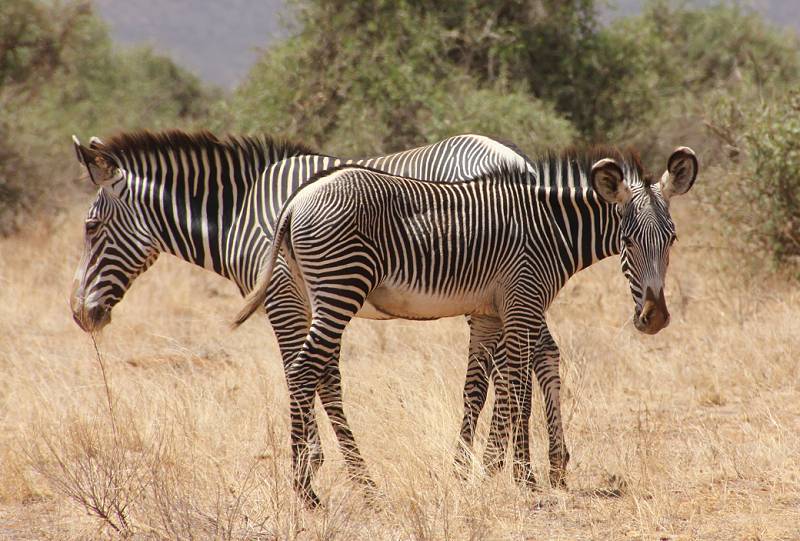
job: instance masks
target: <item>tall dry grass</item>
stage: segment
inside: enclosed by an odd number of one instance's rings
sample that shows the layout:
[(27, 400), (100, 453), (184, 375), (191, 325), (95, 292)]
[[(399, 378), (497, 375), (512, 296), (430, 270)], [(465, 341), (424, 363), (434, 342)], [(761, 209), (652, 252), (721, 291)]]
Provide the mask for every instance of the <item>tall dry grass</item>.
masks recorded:
[[(81, 214), (78, 210), (0, 242), (0, 539), (92, 539), (100, 537), (259, 539), (524, 539), (795, 539), (800, 537), (800, 293), (794, 283), (741, 272), (735, 255), (703, 225), (705, 211), (681, 200), (675, 212), (681, 239), (673, 252), (667, 293), (673, 324), (654, 338), (638, 334), (629, 323), (633, 304), (616, 260), (606, 261), (574, 278), (551, 309), (549, 321), (562, 350), (563, 406), (569, 450), (568, 490), (519, 491), (506, 473), (490, 479), (477, 468), (466, 482), (452, 475), (468, 334), (462, 318), (425, 323), (356, 321), (346, 333), (342, 355), (346, 409), (381, 495), (371, 507), (347, 478), (334, 439), (322, 416), (325, 463), (316, 483), (326, 507), (306, 512), (291, 494), (287, 396), (276, 346), (264, 318), (256, 318), (235, 334), (227, 326), (241, 302), (232, 284), (166, 256), (136, 282), (98, 342), (107, 368), (111, 407), (91, 342), (71, 320), (66, 297), (81, 245)], [(538, 393), (532, 426), (537, 479), (547, 480), (546, 437)]]

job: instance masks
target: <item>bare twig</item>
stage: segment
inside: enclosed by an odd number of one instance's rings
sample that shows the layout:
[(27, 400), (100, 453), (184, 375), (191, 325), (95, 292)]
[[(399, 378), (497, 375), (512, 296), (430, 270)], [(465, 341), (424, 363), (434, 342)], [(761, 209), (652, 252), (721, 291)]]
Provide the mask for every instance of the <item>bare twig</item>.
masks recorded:
[(103, 360), (96, 341), (95, 335), (92, 331), (90, 335), (91, 339), (96, 355), (96, 359), (100, 367), (104, 385), (107, 401), (108, 410), (115, 441), (118, 439), (118, 434), (114, 412), (113, 405), (113, 401), (110, 387), (108, 382), (105, 364)]

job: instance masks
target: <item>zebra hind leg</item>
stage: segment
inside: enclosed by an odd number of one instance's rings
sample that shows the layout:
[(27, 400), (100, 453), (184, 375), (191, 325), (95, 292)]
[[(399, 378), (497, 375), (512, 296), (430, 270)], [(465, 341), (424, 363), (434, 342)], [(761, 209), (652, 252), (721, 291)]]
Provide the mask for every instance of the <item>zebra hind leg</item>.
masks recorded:
[(341, 382), (341, 374), (338, 363), (338, 350), (337, 355), (326, 371), (320, 383), (318, 391), (321, 401), (328, 417), (331, 422), (350, 474), (352, 478), (363, 485), (369, 491), (373, 493), (376, 489), (376, 485), (369, 475), (365, 462), (360, 452), (344, 412), (343, 408)]
[(502, 374), (507, 368), (507, 358), (504, 344), (500, 344), (494, 360), (491, 378), (495, 388), (495, 397), (491, 414), (490, 430), (485, 449), (483, 463), (488, 473), (494, 474), (503, 469), (509, 442), (510, 405), (508, 395), (500, 393)]
[[(310, 315), (306, 306), (305, 293), (298, 288), (292, 277), (285, 261), (281, 257), (274, 272), (266, 305), (266, 311), (278, 343), (282, 358), (285, 374), (300, 351), (308, 333)], [(312, 415), (309, 420), (307, 428), (309, 441), (308, 451), (311, 474), (314, 475), (324, 462), (324, 457), (317, 420), (312, 407)]]
[[(338, 382), (340, 377), (336, 358), (341, 342), (341, 335), (352, 314), (339, 314), (333, 319), (329, 316), (322, 318), (313, 317), (306, 339), (300, 352), (287, 371), (287, 379), (289, 384), (292, 446), (292, 454), (294, 467), (295, 489), (310, 507), (315, 507), (320, 503), (311, 486), (313, 472), (309, 452), (309, 427), (313, 419), (313, 395), (317, 391), (328, 409), (334, 402), (331, 397), (341, 398), (340, 388), (336, 384), (333, 390), (326, 387), (331, 381)], [(348, 464), (358, 464), (355, 477), (367, 478), (366, 469), (341, 408), (333, 408), (342, 413), (334, 414), (332, 420), (340, 440), (351, 441), (352, 445), (344, 450)]]
[(310, 439), (310, 427), (313, 422), (313, 401), (321, 367), (315, 366), (313, 342), (310, 332), (306, 344), (295, 360), (291, 362), (286, 374), (289, 391), (291, 427), (291, 444), (295, 491), (309, 507), (314, 508), (318, 506), (320, 502), (311, 485), (313, 470), (311, 459), (312, 453), (312, 447)]
[(530, 419), (532, 408), (532, 363), (524, 359), (522, 365), (518, 367), (518, 372), (523, 377), (517, 378), (512, 378), (512, 399), (518, 402), (512, 411), (516, 412), (519, 416), (512, 424), (514, 447), (514, 457), (513, 464), (515, 481), (519, 484), (528, 488), (532, 488), (536, 486), (530, 454)]

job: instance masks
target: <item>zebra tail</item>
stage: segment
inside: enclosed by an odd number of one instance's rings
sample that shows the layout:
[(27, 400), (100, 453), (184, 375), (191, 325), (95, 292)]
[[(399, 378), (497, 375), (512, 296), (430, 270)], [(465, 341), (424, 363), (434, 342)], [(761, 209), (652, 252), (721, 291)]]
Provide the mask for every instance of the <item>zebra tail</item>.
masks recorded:
[(243, 323), (254, 313), (264, 306), (268, 293), (269, 287), (274, 269), (287, 232), (288, 232), (292, 213), (290, 201), (281, 212), (278, 224), (270, 251), (263, 265), (258, 277), (256, 286), (253, 291), (249, 294), (245, 302), (245, 306), (239, 311), (231, 327), (235, 330)]

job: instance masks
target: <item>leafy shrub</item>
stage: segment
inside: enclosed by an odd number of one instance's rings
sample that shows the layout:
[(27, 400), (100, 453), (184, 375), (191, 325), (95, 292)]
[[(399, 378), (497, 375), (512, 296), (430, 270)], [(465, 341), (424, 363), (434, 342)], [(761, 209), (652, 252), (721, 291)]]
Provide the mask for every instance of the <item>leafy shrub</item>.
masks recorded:
[(467, 81), (460, 88), (457, 84), (443, 91), (418, 120), (423, 137), (428, 141), (438, 140), (460, 133), (477, 133), (492, 136), (499, 140), (514, 143), (526, 152), (533, 153), (546, 149), (567, 147), (577, 136), (577, 132), (570, 122), (558, 114), (550, 104), (534, 98), (522, 90), (506, 90), (495, 88), (476, 88)]
[(742, 108), (738, 100), (729, 99), (720, 103), (715, 112), (715, 123), (711, 125), (716, 135), (725, 142), (730, 154), (737, 160), (739, 166), (727, 175), (727, 182), (723, 189), (714, 191), (715, 196), (712, 201), (730, 230), (737, 236), (742, 236), (750, 250), (759, 253), (768, 252), (776, 263), (800, 263), (800, 93), (795, 92), (767, 101), (751, 101), (749, 106)]
[(520, 144), (553, 136), (555, 144), (567, 144), (574, 131), (553, 109), (528, 93), (525, 83), (512, 85), (498, 79), (490, 81), (465, 65), (467, 60), (454, 61), (454, 45), (460, 38), (446, 28), (440, 17), (448, 17), (447, 4), (440, 10), (424, 10), (415, 2), (357, 2), (327, 1), (307, 3), (300, 16), (301, 30), (296, 36), (266, 52), (229, 104), (223, 105), (217, 110), (221, 125), (247, 131), (278, 131), (303, 140), (328, 152), (345, 155), (373, 155), (411, 147), (458, 132), (473, 131), (507, 137), (517, 137)]
[[(703, 126), (709, 111), (732, 96), (744, 101), (758, 99), (759, 95), (776, 94), (800, 82), (800, 45), (796, 36), (767, 24), (761, 16), (735, 5), (719, 3), (703, 9), (693, 8), (668, 0), (650, 0), (641, 15), (620, 20), (612, 24), (609, 30), (622, 43), (635, 44), (637, 51), (631, 58), (642, 65), (639, 71), (643, 77), (634, 88), (621, 85), (613, 87), (612, 92), (619, 93), (619, 103), (615, 110), (621, 115), (609, 126), (611, 138), (617, 141), (626, 141), (640, 149), (649, 165), (661, 165), (665, 156), (678, 144), (688, 145), (699, 152), (704, 169), (716, 164), (725, 164), (725, 156), (717, 141), (710, 140)], [(626, 115), (625, 103), (640, 104)]]
[(69, 137), (73, 132), (87, 136), (112, 133), (123, 129), (173, 127), (190, 124), (207, 114), (209, 95), (196, 78), (165, 58), (145, 49), (119, 53), (114, 50), (107, 29), (92, 12), (90, 3), (77, 1), (58, 3), (30, 0), (0, 3), (0, 110), (0, 133), (3, 143), (0, 153), (0, 234), (14, 230), (25, 208), (29, 211), (41, 204), (52, 205), (69, 190), (52, 190), (53, 183), (61, 182), (65, 164), (73, 165), (75, 161)]

